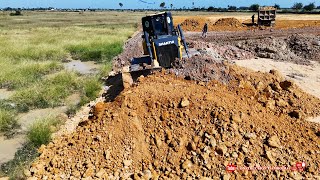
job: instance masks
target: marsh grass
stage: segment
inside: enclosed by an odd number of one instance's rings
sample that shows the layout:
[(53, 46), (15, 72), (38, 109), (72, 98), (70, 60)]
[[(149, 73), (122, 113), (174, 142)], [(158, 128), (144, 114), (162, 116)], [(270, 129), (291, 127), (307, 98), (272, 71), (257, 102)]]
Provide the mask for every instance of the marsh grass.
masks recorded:
[(122, 52), (123, 41), (114, 40), (116, 41), (115, 42), (109, 43), (110, 42), (102, 43), (96, 43), (96, 42), (89, 44), (83, 44), (73, 45), (68, 48), (68, 49), (73, 56), (74, 59), (80, 59), (84, 61), (88, 61), (107, 62), (108, 64), (113, 57)]
[(21, 88), (29, 85), (41, 79), (44, 75), (56, 72), (62, 69), (62, 65), (57, 62), (53, 61), (38, 62), (28, 61), (23, 61), (15, 63), (13, 63), (8, 60), (3, 60), (5, 61), (0, 62), (1, 67), (3, 67), (2, 71), (0, 71), (0, 85), (2, 88), (13, 89)]
[(18, 122), (16, 116), (16, 112), (15, 112), (11, 110), (0, 109), (0, 132), (6, 134), (4, 135), (8, 135), (14, 130), (18, 127), (19, 127)]
[[(13, 89), (15, 93), (5, 102), (0, 102), (0, 123), (1, 128), (5, 130), (11, 129), (17, 122), (15, 117), (18, 113), (27, 111), (31, 109), (53, 107), (66, 105), (65, 99), (73, 93), (80, 93), (81, 99), (80, 103), (69, 107), (70, 114), (74, 113), (78, 108), (96, 97), (101, 89), (102, 84), (101, 77), (106, 76), (111, 69), (112, 65), (111, 59), (122, 51), (123, 44), (137, 29), (137, 24), (144, 13), (94, 12), (80, 14), (71, 12), (33, 12), (23, 11), (24, 16), (11, 16), (6, 12), (0, 12), (0, 19), (1, 23), (0, 28), (0, 88), (4, 88)], [(50, 118), (37, 121), (29, 130), (27, 135), (28, 139), (28, 143), (21, 149), (16, 152), (15, 159), (1, 166), (0, 173), (11, 177), (11, 179), (18, 179), (23, 178), (23, 168), (28, 167), (32, 161), (38, 154), (36, 148), (49, 142), (53, 128), (57, 123), (55, 119)], [(62, 62), (70, 56), (74, 59), (85, 60), (92, 60), (98, 62), (101, 66), (99, 73), (92, 76), (84, 76), (77, 73), (64, 70)]]
[(62, 121), (58, 119), (53, 117), (47, 117), (47, 118), (36, 121), (29, 129), (27, 135), (29, 144), (30, 142), (34, 147), (39, 147), (43, 144), (47, 144), (51, 139), (51, 136), (54, 131), (54, 130), (61, 122)]
[(9, 99), (17, 104), (18, 110), (23, 112), (30, 110), (28, 109), (43, 108), (54, 107), (62, 105), (64, 99), (80, 88), (80, 79), (76, 73), (72, 72), (63, 71), (58, 73), (51, 77), (51, 76), (28, 87), (19, 90)]
[[(107, 74), (110, 70), (112, 58), (121, 52), (124, 41), (133, 34), (136, 28), (136, 24), (143, 14), (137, 14), (133, 16), (127, 16), (117, 12), (103, 13), (87, 13), (81, 14), (77, 13), (35, 12), (24, 12), (25, 15), (20, 17), (11, 17), (4, 13), (0, 13), (0, 20), (3, 22), (4, 26), (0, 32), (0, 65), (2, 69), (0, 72), (0, 87), (16, 90), (16, 92), (10, 99), (11, 103), (16, 104), (19, 112), (24, 112), (30, 109), (39, 108), (55, 107), (64, 104), (64, 99), (69, 95), (77, 91), (82, 93), (81, 105), (89, 101), (95, 97), (102, 83), (97, 80)], [(101, 70), (96, 77), (82, 77), (77, 73), (63, 71), (62, 59), (63, 60), (70, 55), (75, 59), (86, 61), (95, 61), (101, 64)]]

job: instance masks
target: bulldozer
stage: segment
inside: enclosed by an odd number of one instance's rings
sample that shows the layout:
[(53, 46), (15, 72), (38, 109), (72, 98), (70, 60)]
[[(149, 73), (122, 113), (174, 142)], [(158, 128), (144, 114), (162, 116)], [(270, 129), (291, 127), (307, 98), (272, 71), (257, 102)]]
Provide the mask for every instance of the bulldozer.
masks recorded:
[(143, 17), (142, 20), (143, 34), (142, 36), (143, 40), (142, 44), (143, 46), (144, 54), (142, 57), (132, 58), (130, 67), (125, 70), (125, 72), (140, 71), (145, 69), (170, 68), (172, 63), (176, 58), (180, 59), (183, 57), (189, 57), (189, 54), (183, 31), (180, 25), (177, 25), (177, 27), (174, 27), (173, 20), (171, 12), (163, 12)]

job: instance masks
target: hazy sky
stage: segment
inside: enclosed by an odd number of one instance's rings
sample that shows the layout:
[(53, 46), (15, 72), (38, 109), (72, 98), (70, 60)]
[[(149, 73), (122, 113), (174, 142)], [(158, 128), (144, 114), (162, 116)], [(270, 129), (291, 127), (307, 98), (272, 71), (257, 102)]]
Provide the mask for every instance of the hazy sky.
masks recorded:
[(227, 7), (228, 5), (243, 6), (248, 6), (254, 3), (257, 3), (261, 5), (274, 5), (275, 3), (280, 4), (281, 7), (290, 7), (296, 2), (302, 2), (303, 4), (307, 4), (314, 1), (317, 6), (320, 6), (320, 0), (267, 0), (263, 1), (259, 0), (0, 0), (0, 7), (23, 7), (27, 8), (38, 7), (45, 7), (68, 8), (119, 8), (119, 4), (120, 2), (124, 4), (123, 8), (158, 8), (161, 2), (165, 2), (168, 7), (173, 4), (175, 8), (186, 7), (192, 7), (192, 1), (195, 7), (207, 7), (211, 6), (218, 7)]

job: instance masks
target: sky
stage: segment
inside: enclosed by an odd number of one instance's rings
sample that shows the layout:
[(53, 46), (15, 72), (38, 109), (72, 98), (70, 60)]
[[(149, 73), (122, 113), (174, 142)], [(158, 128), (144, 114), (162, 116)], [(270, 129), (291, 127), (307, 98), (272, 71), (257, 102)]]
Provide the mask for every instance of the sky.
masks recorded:
[(308, 4), (314, 2), (316, 6), (320, 6), (320, 0), (263, 0), (265, 1), (257, 0), (0, 0), (0, 7), (3, 8), (7, 7), (20, 8), (52, 7), (59, 8), (102, 8), (113, 9), (120, 8), (119, 3), (123, 3), (123, 9), (136, 9), (155, 8), (159, 8), (159, 4), (162, 2), (165, 2), (167, 7), (170, 7), (170, 4), (173, 4), (174, 8), (190, 7), (191, 8), (193, 7), (192, 3), (194, 2), (194, 7), (207, 7), (211, 6), (218, 7), (226, 7), (229, 5), (238, 6), (236, 7), (245, 6), (249, 6), (255, 3), (262, 5), (274, 5), (275, 3), (280, 5), (280, 7), (290, 7), (296, 2), (301, 2), (304, 4)]

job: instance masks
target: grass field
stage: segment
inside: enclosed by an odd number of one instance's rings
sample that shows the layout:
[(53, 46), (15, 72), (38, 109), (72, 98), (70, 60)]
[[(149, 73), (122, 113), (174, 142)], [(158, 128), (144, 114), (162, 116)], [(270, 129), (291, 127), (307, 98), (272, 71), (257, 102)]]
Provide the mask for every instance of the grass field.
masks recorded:
[[(101, 88), (102, 84), (101, 77), (106, 75), (111, 68), (111, 59), (122, 51), (123, 44), (137, 29), (137, 23), (143, 14), (139, 13), (132, 15), (126, 13), (112, 12), (97, 13), (87, 12), (22, 12), (24, 16), (9, 16), (9, 12), (0, 12), (0, 89), (7, 89), (13, 92), (9, 98), (4, 100), (0, 100), (0, 134), (8, 136), (14, 134), (15, 129), (19, 128), (19, 123), (17, 118), (19, 113), (26, 112), (33, 109), (39, 109), (67, 105), (71, 102), (65, 102), (68, 97), (73, 94), (79, 94), (81, 98), (79, 105), (70, 105), (70, 111), (74, 112), (77, 108), (96, 97)], [(14, 179), (23, 177), (23, 168), (29, 164), (37, 155), (36, 149), (42, 144), (49, 142), (52, 127), (57, 125), (55, 117), (44, 117), (33, 124), (26, 133), (27, 142), (25, 146), (16, 152), (15, 158), (0, 169), (0, 176), (9, 176)], [(70, 57), (75, 60), (90, 61), (98, 62), (100, 69), (96, 75), (85, 75), (65, 69), (63, 64), (66, 59)]]
[[(80, 93), (82, 98), (82, 104), (95, 97), (101, 86), (98, 80), (101, 76), (105, 75), (111, 67), (111, 59), (122, 51), (123, 42), (127, 39), (136, 31), (137, 25), (142, 14), (129, 15), (117, 12), (100, 13), (86, 12), (81, 13), (77, 12), (23, 12), (23, 16), (9, 16), (9, 12), (0, 12), (0, 65), (1, 69), (0, 74), (0, 87), (11, 90), (15, 93), (1, 104), (13, 104), (15, 108), (9, 111), (4, 106), (0, 106), (0, 110), (1, 114), (10, 114), (10, 118), (0, 117), (0, 131), (9, 131), (8, 119), (14, 119), (15, 113), (24, 112), (36, 108), (43, 108), (59, 106), (64, 103), (64, 99), (70, 95), (76, 92)], [(62, 63), (67, 57), (87, 61), (95, 61), (100, 64), (101, 69), (97, 76), (85, 76), (77, 73), (64, 70)]]

